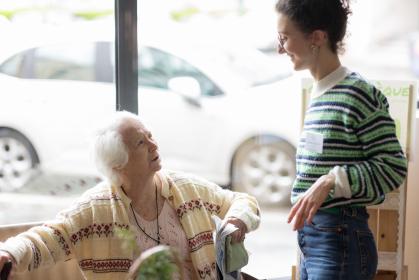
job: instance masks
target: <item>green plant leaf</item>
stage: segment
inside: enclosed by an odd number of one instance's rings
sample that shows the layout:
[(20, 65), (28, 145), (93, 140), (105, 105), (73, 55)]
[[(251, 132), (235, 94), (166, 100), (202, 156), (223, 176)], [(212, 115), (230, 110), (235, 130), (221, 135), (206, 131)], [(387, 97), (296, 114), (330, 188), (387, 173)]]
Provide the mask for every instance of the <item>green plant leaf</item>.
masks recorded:
[(171, 251), (165, 250), (166, 251), (161, 251), (154, 254), (145, 260), (143, 264), (139, 268), (136, 280), (170, 280), (173, 278), (173, 274), (178, 271), (177, 267), (173, 262), (173, 257)]

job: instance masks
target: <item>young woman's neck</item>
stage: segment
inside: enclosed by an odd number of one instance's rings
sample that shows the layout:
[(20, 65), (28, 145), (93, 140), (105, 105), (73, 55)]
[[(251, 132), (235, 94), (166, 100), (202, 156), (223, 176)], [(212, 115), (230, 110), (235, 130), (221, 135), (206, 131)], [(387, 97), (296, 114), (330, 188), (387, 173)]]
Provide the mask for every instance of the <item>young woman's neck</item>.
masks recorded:
[(337, 69), (337, 68), (341, 66), (341, 64), (338, 55), (330, 51), (325, 51), (327, 52), (320, 52), (318, 58), (310, 70), (310, 72), (315, 81), (319, 81)]

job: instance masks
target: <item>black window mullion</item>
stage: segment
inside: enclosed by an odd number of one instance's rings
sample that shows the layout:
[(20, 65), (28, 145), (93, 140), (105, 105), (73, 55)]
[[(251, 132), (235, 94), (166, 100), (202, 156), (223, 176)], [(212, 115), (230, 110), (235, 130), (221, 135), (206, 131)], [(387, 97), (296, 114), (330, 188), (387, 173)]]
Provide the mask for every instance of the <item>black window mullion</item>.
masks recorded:
[(115, 0), (115, 68), (116, 98), (116, 110), (126, 110), (138, 114), (138, 57), (137, 34), (137, 0)]

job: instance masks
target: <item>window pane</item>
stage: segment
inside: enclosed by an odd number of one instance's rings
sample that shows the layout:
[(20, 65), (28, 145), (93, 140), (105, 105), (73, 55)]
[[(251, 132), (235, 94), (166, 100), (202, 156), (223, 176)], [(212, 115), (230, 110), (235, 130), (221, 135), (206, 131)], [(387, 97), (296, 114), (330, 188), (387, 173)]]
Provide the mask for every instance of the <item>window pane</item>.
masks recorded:
[(222, 94), (221, 90), (206, 76), (194, 66), (182, 59), (163, 51), (153, 48), (148, 48), (146, 47), (141, 50), (139, 57), (139, 84), (143, 86), (147, 86), (165, 89), (168, 89), (168, 83), (171, 78), (180, 77), (194, 77), (198, 82), (201, 89), (201, 93), (205, 96), (214, 96)]
[(0, 1), (0, 86), (0, 168), (0, 224), (42, 221), (52, 219), (61, 210), (68, 207), (85, 191), (99, 182), (101, 178), (90, 156), (90, 143), (93, 132), (105, 118), (115, 111), (116, 105), (115, 85), (112, 81), (113, 71), (109, 46), (115, 38), (113, 9), (115, 4), (113, 0), (104, 0), (92, 5), (92, 1), (22, 0), (24, 1)]
[(0, 67), (0, 72), (1, 72), (8, 75), (18, 77), (22, 77), (21, 68), (22, 70), (22, 65), (24, 57), (24, 54), (20, 54), (14, 56), (3, 63)]
[(91, 81), (95, 81), (95, 44), (67, 44), (63, 45), (49, 46), (38, 48), (34, 51), (33, 74), (30, 78), (41, 79), (55, 79), (68, 80)]

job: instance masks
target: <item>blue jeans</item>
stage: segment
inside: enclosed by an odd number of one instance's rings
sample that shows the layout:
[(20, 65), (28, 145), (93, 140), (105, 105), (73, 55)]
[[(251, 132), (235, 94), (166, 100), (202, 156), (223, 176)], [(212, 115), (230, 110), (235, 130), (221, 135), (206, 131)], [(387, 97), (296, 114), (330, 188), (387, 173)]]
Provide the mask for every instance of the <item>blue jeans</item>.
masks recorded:
[(302, 252), (300, 264), (300, 280), (368, 280), (373, 279), (376, 273), (378, 259), (377, 250), (373, 236), (368, 226), (368, 221), (369, 215), (364, 207), (343, 207), (339, 209), (339, 213), (331, 213), (319, 210), (313, 219), (312, 225), (305, 224), (303, 228), (298, 231), (298, 243)]

